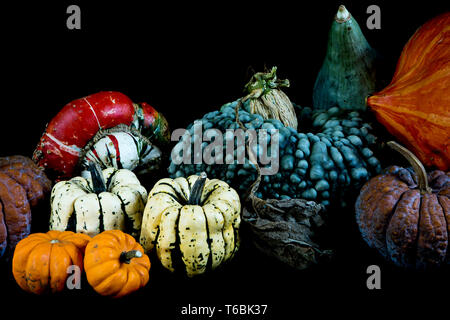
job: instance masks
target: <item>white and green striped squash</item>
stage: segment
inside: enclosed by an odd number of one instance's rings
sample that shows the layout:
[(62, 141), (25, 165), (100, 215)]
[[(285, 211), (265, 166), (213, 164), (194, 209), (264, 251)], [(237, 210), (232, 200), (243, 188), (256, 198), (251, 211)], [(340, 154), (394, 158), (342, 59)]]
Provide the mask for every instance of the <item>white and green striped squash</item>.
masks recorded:
[(145, 207), (148, 193), (132, 171), (125, 169), (107, 168), (102, 171), (98, 165), (92, 163), (90, 167), (90, 177), (75, 177), (70, 180), (57, 182), (51, 192), (51, 213), (49, 226), (50, 230), (69, 230), (93, 236), (105, 230), (118, 229), (129, 233), (135, 237), (139, 237), (143, 211)]
[(238, 193), (226, 183), (217, 179), (207, 179), (204, 173), (200, 176), (192, 175), (187, 178), (181, 177), (175, 179), (165, 178), (158, 181), (150, 192), (143, 216), (140, 241), (145, 251), (156, 249), (156, 253), (163, 266), (172, 272), (179, 268), (184, 268), (188, 278), (216, 268), (233, 257), (239, 246), (239, 232), (241, 205)]

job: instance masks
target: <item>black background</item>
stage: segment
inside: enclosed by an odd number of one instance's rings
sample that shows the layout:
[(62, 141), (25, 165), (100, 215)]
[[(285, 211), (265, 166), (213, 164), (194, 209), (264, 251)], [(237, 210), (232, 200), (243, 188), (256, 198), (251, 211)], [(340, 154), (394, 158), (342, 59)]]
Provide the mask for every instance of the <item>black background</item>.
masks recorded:
[[(292, 100), (301, 105), (310, 105), (313, 85), (325, 54), (329, 27), (339, 5), (344, 4), (357, 20), (370, 44), (384, 56), (383, 73), (386, 80), (390, 79), (403, 46), (418, 27), (431, 18), (450, 9), (448, 3), (429, 0), (418, 5), (408, 1), (317, 1), (295, 1), (202, 2), (196, 1), (173, 2), (139, 1), (103, 2), (98, 1), (18, 2), (2, 6), (2, 91), (0, 130), (1, 155), (23, 154), (30, 157), (47, 123), (68, 101), (102, 90), (115, 90), (123, 92), (136, 102), (146, 101), (165, 114), (172, 128), (180, 128), (225, 103), (242, 96), (242, 88), (253, 72), (276, 64), (280, 78), (289, 78), (292, 86), (286, 91)], [(361, 240), (351, 209), (335, 210), (331, 235), (336, 256), (332, 262), (306, 271), (294, 271), (258, 253), (244, 238), (243, 248), (231, 263), (210, 275), (187, 279), (169, 274), (159, 267), (157, 260), (153, 260), (150, 283), (143, 290), (117, 301), (100, 297), (83, 282), (83, 289), (58, 295), (38, 297), (23, 293), (12, 279), (9, 263), (1, 262), (0, 286), (1, 306), (17, 301), (23, 306), (16, 312), (58, 317), (72, 314), (80, 316), (101, 315), (108, 309), (129, 316), (143, 315), (157, 319), (184, 319), (179, 310), (188, 304), (222, 307), (226, 304), (269, 304), (266, 316), (234, 317), (242, 319), (281, 319), (283, 314), (298, 319), (306, 316), (306, 310), (314, 316), (330, 315), (384, 316), (394, 308), (403, 316), (405, 312), (432, 311), (446, 298), (450, 283), (449, 268), (430, 273), (405, 271), (386, 263)], [(81, 7), (81, 30), (67, 30), (66, 25), (66, 7), (75, 3)], [(368, 290), (366, 286), (366, 268), (373, 263), (381, 267), (381, 290)], [(381, 30), (368, 30), (366, 7), (375, 3), (381, 7)], [(33, 214), (33, 231), (44, 231), (49, 209), (42, 208)]]

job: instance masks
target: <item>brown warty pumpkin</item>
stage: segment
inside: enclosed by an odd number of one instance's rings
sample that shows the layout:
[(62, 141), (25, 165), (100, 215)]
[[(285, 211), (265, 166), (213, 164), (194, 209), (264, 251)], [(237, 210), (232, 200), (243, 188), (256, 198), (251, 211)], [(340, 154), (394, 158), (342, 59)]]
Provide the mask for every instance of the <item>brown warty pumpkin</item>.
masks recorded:
[(394, 142), (387, 142), (390, 146), (404, 155), (413, 166), (413, 170), (393, 166), (387, 169), (386, 172), (371, 179), (363, 187), (356, 202), (356, 220), (363, 238), (369, 246), (376, 249), (387, 259), (393, 261), (396, 265), (410, 268), (425, 269), (438, 266), (449, 261), (450, 241), (450, 173), (437, 170), (431, 172), (427, 175), (422, 164), (410, 151)]
[(87, 246), (84, 261), (86, 276), (89, 283), (97, 293), (106, 296), (110, 296), (117, 298), (127, 295), (146, 285), (149, 279), (150, 260), (139, 243), (130, 235), (118, 230), (109, 230), (96, 235)]
[(46, 176), (44, 172), (29, 158), (22, 156), (10, 156), (0, 158), (0, 257), (7, 251), (11, 253), (18, 242), (29, 234), (31, 230), (31, 207), (35, 206), (51, 189), (51, 182)]
[(427, 166), (435, 166), (441, 170), (448, 171), (450, 167), (450, 11), (429, 21), (417, 30), (405, 46), (398, 62), (395, 74), (390, 84), (383, 90), (367, 98), (367, 104), (375, 113), (378, 121), (386, 127), (388, 131), (407, 147)]
[(65, 288), (67, 277), (71, 274), (67, 272), (69, 267), (75, 265), (83, 271), (83, 256), (85, 248), (91, 238), (87, 235), (74, 233), (70, 231), (50, 231), (46, 233), (34, 233), (19, 242), (15, 250), (12, 263), (13, 267), (13, 276), (20, 287), (25, 291), (37, 294), (52, 292), (60, 292)]

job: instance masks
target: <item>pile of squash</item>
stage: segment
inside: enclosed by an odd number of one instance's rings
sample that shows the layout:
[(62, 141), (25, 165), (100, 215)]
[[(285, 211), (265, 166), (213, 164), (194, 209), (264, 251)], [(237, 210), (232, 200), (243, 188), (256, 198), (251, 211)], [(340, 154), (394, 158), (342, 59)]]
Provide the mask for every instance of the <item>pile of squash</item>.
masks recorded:
[[(375, 133), (366, 113), (365, 98), (376, 88), (376, 64), (377, 54), (366, 41), (358, 24), (344, 6), (340, 6), (329, 33), (328, 48), (324, 62), (316, 80), (313, 95), (313, 108), (300, 106), (292, 102), (282, 89), (289, 86), (289, 81), (277, 79), (276, 68), (266, 72), (256, 73), (245, 87), (246, 96), (240, 99), (243, 105), (239, 110), (235, 110), (239, 100), (223, 105), (219, 110), (210, 112), (187, 127), (191, 136), (194, 134), (195, 124), (200, 124), (203, 132), (211, 128), (219, 130), (224, 133), (231, 129), (235, 130), (239, 128), (236, 119), (240, 120), (246, 129), (274, 131), (279, 130), (279, 171), (272, 175), (264, 175), (257, 195), (261, 198), (286, 199), (301, 198), (315, 201), (327, 207), (334, 203), (340, 205), (345, 204), (342, 198), (345, 194), (357, 192), (369, 178), (381, 172), (381, 168), (377, 153), (378, 149)], [(242, 192), (246, 192), (256, 179), (257, 171), (250, 161), (238, 162), (239, 156), (247, 150), (242, 146), (238, 146), (232, 158), (215, 165), (197, 164), (193, 161), (196, 155), (192, 151), (190, 164), (172, 162), (167, 170), (172, 177), (194, 174), (204, 171), (222, 179)], [(182, 138), (173, 150), (182, 157), (185, 142)], [(234, 135), (225, 135), (223, 145), (224, 155), (229, 141), (233, 142)], [(264, 157), (262, 148), (253, 151), (257, 159)], [(258, 160), (258, 165), (263, 167), (264, 163)], [(199, 152), (205, 152), (206, 144)], [(267, 154), (272, 150), (268, 147)]]
[[(267, 154), (271, 155), (270, 133), (278, 129), (279, 139), (279, 169), (276, 174), (264, 175), (260, 189), (256, 194), (262, 198), (287, 199), (302, 198), (320, 203), (327, 207), (333, 202), (339, 201), (346, 192), (358, 190), (369, 178), (381, 171), (380, 162), (375, 155), (376, 141), (371, 125), (365, 122), (358, 111), (348, 111), (334, 107), (324, 111), (314, 112), (308, 107), (303, 107), (293, 104), (296, 112), (296, 121), (303, 132), (299, 132), (292, 127), (286, 126), (278, 119), (264, 119), (262, 115), (250, 113), (251, 98), (244, 103), (243, 108), (238, 111), (239, 119), (246, 129), (253, 129), (258, 132), (263, 129), (268, 131), (268, 141)], [(237, 146), (231, 161), (210, 165), (205, 163), (195, 164), (193, 152), (190, 164), (183, 163), (179, 164), (171, 163), (168, 169), (170, 176), (174, 178), (199, 173), (204, 171), (225, 181), (244, 194), (257, 178), (257, 172), (253, 164), (246, 158), (244, 163), (238, 163), (238, 158), (246, 153), (245, 146)], [(209, 128), (217, 129), (224, 133), (223, 146), (223, 154), (225, 154), (229, 142), (233, 143), (234, 136), (226, 131), (239, 129), (235, 111), (238, 101), (224, 104), (219, 111), (208, 112), (203, 118), (189, 125), (187, 129), (192, 137), (197, 123), (206, 135)], [(172, 149), (183, 157), (184, 138)], [(255, 149), (255, 156), (259, 159), (264, 157), (264, 148)], [(208, 145), (204, 143), (200, 152), (204, 153)], [(263, 163), (259, 162), (260, 167), (264, 167)]]
[(30, 293), (41, 294), (50, 292), (54, 293), (63, 291), (66, 287), (71, 269), (78, 268), (77, 272), (85, 271), (88, 282), (99, 294), (117, 298), (131, 293), (146, 285), (149, 279), (150, 260), (143, 250), (133, 237), (119, 230), (109, 230), (101, 233), (92, 238), (85, 234), (68, 231), (53, 231), (45, 233), (34, 233), (19, 242), (16, 248), (12, 264), (14, 278), (22, 289)]
[[(377, 53), (366, 41), (356, 21), (344, 6), (340, 6), (330, 30), (327, 54), (314, 86), (313, 107), (302, 107), (292, 102), (282, 90), (290, 81), (277, 79), (276, 68), (255, 74), (245, 87), (247, 95), (206, 114), (201, 119), (187, 126), (187, 132), (193, 135), (197, 124), (202, 130), (215, 129), (224, 134), (225, 140), (217, 147), (225, 149), (229, 140), (234, 143), (235, 136), (226, 134), (229, 129), (249, 129), (278, 133), (279, 170), (276, 174), (260, 176), (265, 163), (251, 160), (250, 153), (259, 158), (261, 150), (238, 145), (231, 160), (223, 164), (213, 164), (165, 163), (170, 147), (170, 131), (165, 117), (146, 103), (135, 103), (122, 93), (108, 91), (96, 93), (69, 103), (50, 121), (32, 157), (14, 156), (0, 158), (0, 258), (12, 260), (12, 273), (18, 285), (25, 291), (37, 294), (63, 291), (71, 281), (69, 269), (84, 274), (91, 287), (102, 296), (123, 297), (143, 287), (149, 282), (150, 253), (154, 253), (163, 267), (171, 271), (182, 270), (189, 278), (216, 269), (232, 259), (240, 247), (240, 226), (249, 191), (258, 182), (254, 195), (260, 199), (288, 201), (299, 199), (314, 201), (324, 208), (349, 205), (343, 201), (347, 194), (359, 194), (355, 202), (356, 220), (364, 240), (389, 260), (402, 267), (419, 268), (436, 267), (448, 262), (450, 231), (450, 72), (450, 13), (443, 14), (429, 21), (416, 31), (404, 48), (391, 84), (377, 93), (376, 61)], [(413, 168), (403, 168), (392, 163), (384, 171), (378, 158), (384, 151), (374, 129), (375, 122), (384, 126), (395, 142), (386, 143), (407, 158)], [(50, 204), (49, 231), (44, 233), (31, 233), (31, 211), (42, 200)], [(173, 147), (171, 155), (183, 156), (184, 139)], [(165, 177), (151, 180), (148, 174)], [(243, 153), (244, 163), (236, 162)], [(203, 144), (198, 152), (204, 152), (207, 146)], [(264, 136), (268, 144), (273, 136)]]
[[(429, 21), (419, 28), (404, 47), (391, 83), (384, 89), (368, 97), (367, 105), (375, 114), (378, 121), (403, 144), (408, 147), (409, 151), (395, 143), (390, 144), (410, 162), (412, 168), (408, 170), (397, 166), (387, 168), (385, 172), (369, 181), (361, 191), (356, 203), (356, 215), (361, 234), (370, 247), (374, 248), (386, 258), (399, 266), (418, 269), (432, 269), (448, 263), (450, 226), (450, 95), (450, 13), (445, 13)], [(424, 166), (437, 169), (427, 173)]]
[[(1, 253), (7, 259), (12, 258), (12, 269), (14, 278), (22, 290), (37, 294), (60, 292), (70, 286), (77, 286), (80, 278), (71, 278), (71, 271), (85, 277), (90, 286), (101, 295), (116, 297), (127, 295), (145, 286), (149, 280), (150, 260), (147, 254), (153, 249), (164, 267), (171, 271), (182, 270), (189, 277), (214, 269), (231, 259), (239, 248), (239, 231), (241, 208), (240, 198), (236, 191), (219, 179), (208, 179), (205, 174), (176, 179), (162, 178), (148, 191), (139, 181), (159, 170), (163, 156), (164, 145), (171, 139), (167, 123), (162, 115), (145, 103), (138, 105), (119, 92), (102, 92), (69, 102), (49, 124), (31, 159), (21, 156), (0, 158), (0, 190), (2, 223), (0, 227)], [(50, 202), (49, 232), (30, 234), (31, 222), (30, 207), (44, 199)], [(90, 120), (79, 116), (86, 113), (91, 116)], [(55, 179), (53, 185), (47, 174)]]

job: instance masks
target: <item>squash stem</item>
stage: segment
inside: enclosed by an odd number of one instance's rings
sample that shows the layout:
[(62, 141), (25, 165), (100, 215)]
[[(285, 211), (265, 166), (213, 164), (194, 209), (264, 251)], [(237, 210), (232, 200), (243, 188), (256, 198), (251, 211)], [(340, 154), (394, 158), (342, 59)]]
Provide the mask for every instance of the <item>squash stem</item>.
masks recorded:
[(123, 263), (129, 264), (133, 258), (138, 258), (142, 257), (142, 252), (137, 250), (132, 250), (130, 251), (123, 251), (120, 256), (119, 260)]
[[(257, 191), (261, 182), (261, 170), (259, 164), (258, 166), (257, 157), (252, 148), (250, 148), (251, 143), (252, 135), (249, 135), (249, 142), (246, 147), (246, 149), (249, 155), (249, 161), (255, 166), (257, 173), (257, 177), (250, 187), (245, 197), (246, 200), (251, 199), (254, 203), (256, 198), (255, 194)], [(237, 104), (235, 108), (235, 120), (241, 129), (245, 131), (246, 129), (242, 122), (240, 121), (239, 116), (239, 111), (245, 101), (251, 98), (251, 93), (243, 98), (239, 99)]]
[(98, 194), (107, 190), (102, 171), (100, 167), (97, 163), (91, 162), (90, 161), (88, 169), (91, 175), (91, 178), (93, 187), (93, 191), (97, 194)]
[(398, 152), (409, 162), (412, 167), (418, 178), (418, 187), (421, 193), (422, 194), (427, 193), (431, 193), (432, 191), (428, 184), (428, 179), (426, 171), (423, 165), (417, 157), (410, 151), (396, 142), (390, 141), (386, 144), (393, 149)]
[(249, 82), (245, 86), (245, 92), (253, 98), (258, 98), (263, 95), (269, 92), (270, 90), (275, 89), (282, 87), (289, 87), (290, 84), (288, 79), (281, 80), (277, 78), (276, 72), (278, 67), (272, 67), (271, 71), (265, 72), (259, 72), (253, 75)]
[(196, 181), (193, 186), (192, 189), (190, 196), (188, 200), (188, 205), (200, 205), (201, 201), (201, 198), (205, 184), (207, 176), (205, 172), (202, 172), (200, 176)]
[(349, 20), (350, 20), (351, 16), (347, 9), (346, 9), (344, 5), (340, 5), (338, 9), (338, 11), (335, 18), (336, 22), (341, 23), (343, 23)]

